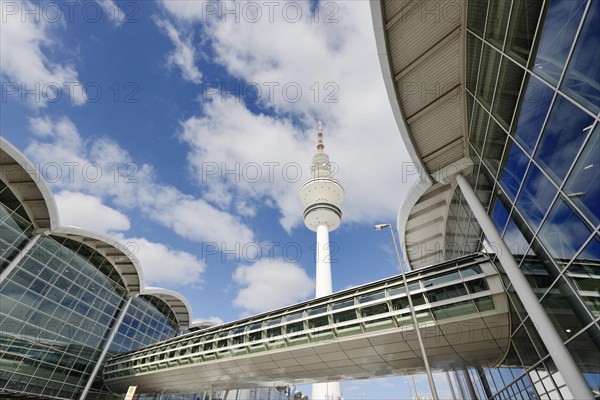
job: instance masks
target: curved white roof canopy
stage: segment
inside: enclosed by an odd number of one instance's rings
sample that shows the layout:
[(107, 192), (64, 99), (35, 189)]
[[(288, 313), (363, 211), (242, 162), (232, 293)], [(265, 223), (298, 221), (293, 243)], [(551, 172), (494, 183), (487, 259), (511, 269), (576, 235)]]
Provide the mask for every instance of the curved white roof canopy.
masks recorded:
[(51, 230), (59, 226), (58, 212), (54, 198), (48, 186), (33, 164), (18, 150), (11, 143), (0, 137), (0, 178), (11, 190), (21, 203), (34, 226), (37, 232)]
[(108, 260), (114, 267), (121, 277), (124, 283), (128, 293), (133, 295), (138, 294), (143, 290), (143, 270), (135, 256), (126, 245), (122, 244), (118, 241), (101, 234), (80, 228), (69, 226), (61, 226), (51, 232), (51, 235), (61, 237), (68, 238), (86, 245), (98, 252)]
[(67, 238), (85, 244), (105, 257), (114, 267), (121, 277), (125, 285), (127, 292), (131, 295), (141, 294), (158, 298), (167, 304), (173, 312), (182, 328), (189, 327), (192, 315), (190, 303), (182, 296), (176, 292), (170, 290), (157, 288), (144, 288), (143, 271), (138, 260), (128, 247), (116, 240), (98, 233), (76, 227), (66, 226), (60, 226), (58, 212), (54, 197), (48, 186), (34, 165), (17, 149), (5, 139), (0, 137), (0, 178), (9, 188), (23, 206), (37, 233)]
[(379, 58), (384, 80), (394, 115), (402, 137), (414, 164), (414, 174), (420, 176), (400, 207), (397, 220), (404, 257), (413, 269), (422, 267), (445, 260), (445, 234), (448, 209), (455, 186), (445, 175), (446, 170), (468, 174), (472, 165), (469, 159), (464, 82), (465, 23), (466, 1), (450, 0), (435, 5), (437, 9), (427, 12), (425, 3), (415, 1), (407, 2), (377, 0), (370, 3)]
[(186, 328), (190, 327), (192, 314), (190, 304), (186, 298), (177, 292), (166, 289), (153, 287), (143, 288), (141, 295), (148, 296), (152, 296), (158, 298), (167, 304), (174, 313), (181, 328)]

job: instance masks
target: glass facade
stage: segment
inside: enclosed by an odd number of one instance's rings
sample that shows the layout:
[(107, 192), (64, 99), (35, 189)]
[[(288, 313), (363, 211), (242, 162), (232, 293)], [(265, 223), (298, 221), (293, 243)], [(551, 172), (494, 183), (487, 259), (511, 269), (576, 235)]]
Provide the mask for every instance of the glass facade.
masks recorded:
[[(0, 272), (4, 273), (0, 286), (0, 398), (19, 397), (57, 399), (79, 399), (88, 382), (112, 331), (131, 294), (114, 265), (104, 256), (86, 244), (54, 234), (35, 235), (35, 227), (19, 197), (4, 181), (0, 181)], [(139, 295), (132, 299), (109, 350), (109, 356), (132, 350), (176, 336), (180, 331), (177, 318), (169, 306), (156, 296)], [(100, 399), (123, 398), (112, 394), (105, 387), (100, 373), (93, 383), (87, 399)]]
[[(152, 294), (141, 294), (126, 285), (115, 265), (125, 259), (125, 255), (112, 257), (113, 263), (90, 245), (83, 231), (74, 232), (82, 241), (66, 238), (64, 232), (56, 233), (44, 227), (44, 235), (37, 234), (35, 219), (28, 214), (32, 209), (19, 200), (24, 194), (12, 191), (9, 176), (6, 181), (0, 180), (0, 327), (0, 399), (81, 399), (85, 386), (90, 384), (85, 400), (121, 400), (125, 394), (111, 393), (105, 385), (101, 367), (92, 382), (92, 372), (100, 361), (103, 365), (110, 358), (125, 352), (136, 350), (199, 328), (182, 329), (172, 308), (161, 295), (172, 299), (172, 295), (155, 288)], [(280, 395), (273, 387), (229, 392), (229, 398), (238, 400), (275, 399)], [(207, 393), (141, 393), (136, 394), (136, 400), (195, 400), (207, 398)], [(107, 354), (101, 361), (101, 356), (113, 331), (115, 335), (107, 350)], [(28, 160), (14, 160), (14, 165), (27, 166)], [(212, 399), (222, 399), (224, 392), (215, 392)], [(2, 165), (12, 156), (2, 154)], [(27, 176), (26, 171), (20, 171), (19, 180)], [(44, 185), (32, 181), (28, 185)], [(102, 247), (112, 246), (107, 241)]]
[[(469, 2), (467, 16), (466, 61), (466, 88), (470, 154), (475, 166), (473, 174), (467, 178), (490, 215), (596, 397), (600, 398), (600, 195), (599, 173), (600, 163), (600, 129), (598, 125), (600, 104), (600, 1), (575, 0), (559, 1), (492, 0)], [(509, 283), (505, 280), (513, 312), (512, 345), (502, 367), (469, 370), (481, 397), (500, 399), (566, 399), (573, 398)], [(461, 193), (457, 190), (450, 205), (446, 233), (446, 254), (450, 258), (469, 253), (474, 245), (480, 249), (495, 250), (482, 234)]]

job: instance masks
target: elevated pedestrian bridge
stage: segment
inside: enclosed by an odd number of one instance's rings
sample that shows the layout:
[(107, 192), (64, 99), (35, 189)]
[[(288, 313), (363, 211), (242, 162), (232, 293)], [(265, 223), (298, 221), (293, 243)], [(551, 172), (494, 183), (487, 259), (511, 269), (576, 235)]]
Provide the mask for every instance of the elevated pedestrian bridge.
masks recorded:
[[(117, 356), (106, 363), (103, 372), (106, 385), (114, 392), (125, 392), (130, 385), (137, 385), (140, 392), (190, 392), (207, 390), (211, 386), (215, 389), (235, 389), (341, 380), (349, 380), (424, 372), (424, 367), (408, 304), (408, 300), (401, 274), (392, 277), (270, 312), (190, 333), (132, 352)], [(406, 277), (431, 367), (439, 371), (468, 365), (495, 366), (502, 361), (509, 346), (510, 328), (509, 308), (499, 273), (484, 253), (469, 256), (407, 273)]]

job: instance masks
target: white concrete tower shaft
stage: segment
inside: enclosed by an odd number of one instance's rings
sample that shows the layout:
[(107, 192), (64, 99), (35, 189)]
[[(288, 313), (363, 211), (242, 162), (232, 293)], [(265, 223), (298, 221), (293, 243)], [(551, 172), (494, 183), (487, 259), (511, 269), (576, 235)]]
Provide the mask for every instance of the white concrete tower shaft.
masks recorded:
[(329, 231), (327, 225), (318, 225), (317, 230), (316, 255), (316, 298), (331, 294), (332, 292), (332, 280), (330, 260), (329, 241)]
[[(342, 215), (340, 207), (344, 197), (344, 190), (340, 183), (334, 178), (328, 154), (324, 153), (323, 134), (321, 123), (319, 121), (317, 152), (313, 157), (313, 162), (311, 168), (311, 178), (302, 187), (300, 192), (302, 201), (305, 208), (303, 214), (305, 225), (317, 234), (316, 251), (316, 298), (332, 294), (332, 278), (330, 260), (330, 253), (329, 232), (338, 228), (341, 222)], [(325, 382), (312, 385), (312, 400), (334, 400), (341, 399), (341, 388), (339, 382)]]

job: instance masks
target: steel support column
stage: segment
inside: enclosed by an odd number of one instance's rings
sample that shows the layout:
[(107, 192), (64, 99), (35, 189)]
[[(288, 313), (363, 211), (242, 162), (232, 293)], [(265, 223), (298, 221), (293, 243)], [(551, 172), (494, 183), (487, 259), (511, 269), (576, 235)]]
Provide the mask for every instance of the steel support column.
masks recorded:
[(85, 387), (80, 397), (80, 400), (85, 400), (90, 389), (102, 365), (108, 351), (113, 342), (117, 332), (131, 304), (134, 297), (129, 297), (127, 301), (121, 310), (118, 318), (112, 329), (94, 369), (91, 374)]
[(589, 387), (577, 365), (564, 345), (562, 340), (527, 280), (515, 261), (509, 249), (489, 216), (468, 182), (463, 176), (457, 175), (456, 180), (465, 199), (488, 240), (497, 247), (497, 257), (502, 265), (505, 272), (539, 334), (571, 393), (577, 399), (593, 399), (594, 397)]

